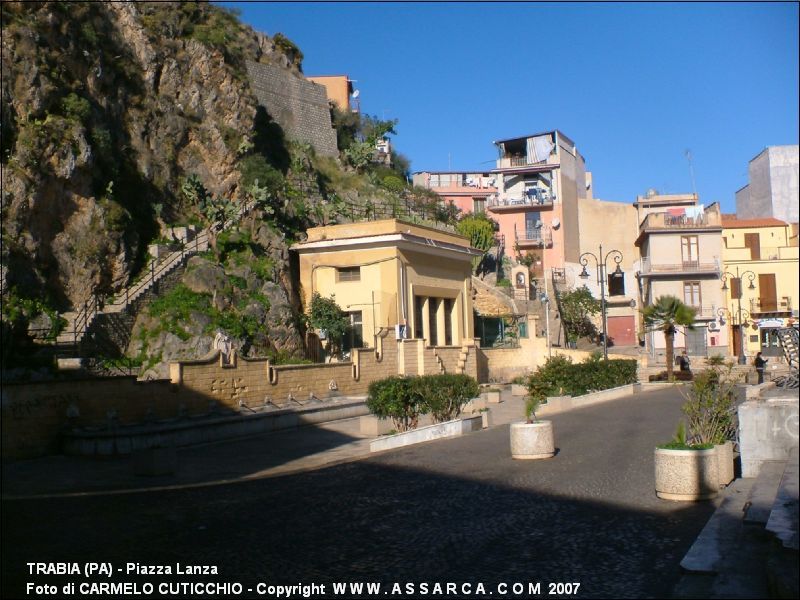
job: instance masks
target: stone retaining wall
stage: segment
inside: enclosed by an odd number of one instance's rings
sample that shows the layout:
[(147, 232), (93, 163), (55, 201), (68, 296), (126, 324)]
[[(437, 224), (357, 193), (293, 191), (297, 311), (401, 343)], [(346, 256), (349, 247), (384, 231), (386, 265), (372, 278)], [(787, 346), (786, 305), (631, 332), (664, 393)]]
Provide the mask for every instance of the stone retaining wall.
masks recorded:
[[(259, 410), (265, 407), (299, 409), (309, 402), (325, 402), (339, 398), (366, 395), (370, 382), (396, 374), (418, 375), (423, 367), (423, 374), (441, 373), (437, 352), (444, 351), (446, 372), (457, 373), (458, 358), (463, 349), (426, 347), (421, 340), (395, 340), (394, 329), (386, 329), (378, 335), (376, 348), (353, 350), (351, 362), (304, 365), (273, 365), (266, 359), (247, 359), (234, 355), (229, 365), (216, 353), (202, 360), (178, 362), (170, 364), (170, 380), (138, 381), (132, 377), (99, 378), (35, 383), (6, 384), (2, 391), (2, 454), (4, 459), (25, 458), (60, 452), (62, 432), (91, 428), (96, 431), (109, 430), (122, 425), (156, 423), (164, 420)], [(469, 344), (465, 373), (477, 377), (476, 347)]]
[(247, 68), (250, 81), (258, 101), (267, 111), (274, 121), (280, 125), (288, 138), (311, 144), (319, 155), (338, 156), (336, 133), (332, 125), (327, 95), (324, 87), (309, 81), (277, 66), (247, 61)]

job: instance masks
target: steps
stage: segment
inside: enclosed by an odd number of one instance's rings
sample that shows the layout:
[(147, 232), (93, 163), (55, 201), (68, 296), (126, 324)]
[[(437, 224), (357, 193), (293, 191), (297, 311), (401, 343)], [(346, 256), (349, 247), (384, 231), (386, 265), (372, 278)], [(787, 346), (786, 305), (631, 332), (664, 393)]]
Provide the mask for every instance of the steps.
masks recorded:
[(722, 501), (682, 561), (681, 566), (686, 573), (673, 592), (674, 598), (794, 598), (798, 596), (798, 448), (794, 447), (787, 460), (764, 463), (757, 478), (738, 479), (724, 491)]

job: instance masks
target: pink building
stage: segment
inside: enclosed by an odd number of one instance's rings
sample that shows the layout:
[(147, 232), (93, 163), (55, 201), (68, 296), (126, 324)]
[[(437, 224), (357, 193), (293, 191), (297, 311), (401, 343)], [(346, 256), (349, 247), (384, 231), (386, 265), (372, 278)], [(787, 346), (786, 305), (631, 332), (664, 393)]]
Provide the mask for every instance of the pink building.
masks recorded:
[(557, 130), (495, 141), (498, 152), (497, 166), (488, 173), (460, 172), (418, 172), (413, 175), (413, 184), (433, 190), (446, 202), (451, 202), (463, 212), (484, 212), (499, 224), (499, 235), (503, 236), (506, 252), (515, 257), (531, 250), (542, 255), (544, 268), (564, 268), (566, 262), (577, 263), (580, 253), (579, 230), (579, 202), (587, 198), (591, 182), (585, 170), (585, 161), (572, 140)]
[(441, 197), (443, 202), (454, 204), (462, 213), (480, 213), (485, 212), (488, 197), (497, 193), (496, 182), (497, 176), (490, 173), (483, 173), (424, 171), (413, 174), (413, 185), (432, 190)]

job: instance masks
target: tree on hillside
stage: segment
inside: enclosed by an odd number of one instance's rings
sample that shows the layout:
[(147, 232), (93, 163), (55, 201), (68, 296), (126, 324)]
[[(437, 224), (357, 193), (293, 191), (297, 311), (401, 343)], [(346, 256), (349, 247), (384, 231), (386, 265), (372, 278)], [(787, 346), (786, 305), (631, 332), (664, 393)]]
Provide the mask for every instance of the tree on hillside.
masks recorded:
[(581, 337), (595, 337), (598, 329), (590, 318), (601, 311), (600, 301), (594, 298), (587, 286), (582, 287), (564, 292), (560, 298), (561, 317), (569, 341), (575, 341)]
[(320, 332), (320, 338), (324, 336), (326, 353), (331, 357), (338, 354), (343, 337), (349, 330), (350, 324), (347, 315), (337, 304), (333, 295), (329, 298), (322, 297), (319, 293), (315, 292), (312, 297), (310, 311), (309, 324)]
[(657, 298), (655, 303), (644, 308), (642, 313), (647, 331), (660, 331), (664, 334), (666, 346), (666, 367), (668, 380), (673, 380), (674, 346), (674, 337), (678, 326), (684, 326), (692, 330), (696, 314), (695, 310), (685, 304), (676, 297), (668, 295)]
[(470, 245), (475, 248), (483, 252), (483, 256), (473, 259), (473, 267), (477, 273), (489, 249), (492, 248), (495, 242), (495, 231), (496, 223), (481, 213), (476, 214), (468, 214), (459, 220), (456, 226), (457, 232), (470, 239)]

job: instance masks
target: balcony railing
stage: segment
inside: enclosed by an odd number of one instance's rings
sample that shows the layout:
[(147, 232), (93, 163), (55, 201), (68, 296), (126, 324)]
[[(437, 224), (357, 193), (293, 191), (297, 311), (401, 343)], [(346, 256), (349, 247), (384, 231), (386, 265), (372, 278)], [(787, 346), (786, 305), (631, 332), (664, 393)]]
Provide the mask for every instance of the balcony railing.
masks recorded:
[(787, 313), (791, 314), (792, 310), (792, 301), (791, 297), (785, 296), (780, 298), (756, 298), (750, 300), (750, 310), (751, 314), (776, 314)]
[(695, 310), (695, 318), (703, 320), (706, 319), (716, 319), (718, 315), (717, 314), (717, 307), (714, 305), (694, 305), (688, 304), (686, 305)]
[(537, 207), (553, 207), (553, 197), (548, 194), (530, 195), (515, 196), (495, 194), (487, 198), (487, 208), (503, 208), (526, 207), (530, 206)]
[(552, 156), (546, 160), (532, 163), (529, 163), (526, 156), (505, 156), (497, 160), (497, 168), (504, 169), (504, 168), (527, 167), (546, 167), (550, 164), (556, 164), (557, 160), (556, 156)]
[(646, 275), (659, 274), (669, 275), (674, 274), (691, 273), (695, 274), (700, 273), (708, 273), (718, 275), (721, 271), (719, 259), (715, 259), (710, 262), (703, 262), (691, 260), (685, 261), (678, 263), (670, 263), (652, 262), (650, 257), (643, 257), (641, 261), (641, 273)]
[(674, 215), (667, 213), (652, 213), (647, 215), (640, 226), (640, 230), (651, 229), (684, 229), (701, 228), (721, 226), (721, 221), (718, 213), (713, 212), (709, 213), (703, 213), (694, 217), (683, 215)]
[(515, 232), (517, 245), (522, 247), (527, 246), (548, 246), (552, 245), (552, 234), (549, 228), (544, 226), (536, 229), (527, 230), (520, 232)]
[(449, 174), (445, 175), (438, 175), (431, 176), (431, 178), (424, 182), (424, 187), (431, 189), (442, 189), (465, 188), (492, 190), (496, 189), (496, 178), (477, 175), (457, 174)]

